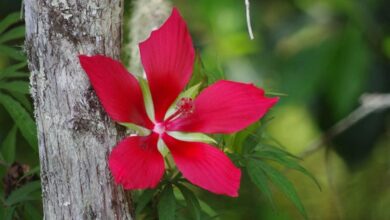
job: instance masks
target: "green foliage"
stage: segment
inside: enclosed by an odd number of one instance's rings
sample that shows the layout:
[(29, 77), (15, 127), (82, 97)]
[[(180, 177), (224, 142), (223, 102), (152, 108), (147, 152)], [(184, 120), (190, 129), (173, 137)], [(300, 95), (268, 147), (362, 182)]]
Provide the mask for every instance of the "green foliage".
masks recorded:
[(158, 202), (158, 215), (160, 220), (174, 220), (175, 218), (176, 200), (174, 195), (172, 186), (169, 184), (167, 184), (161, 193), (160, 198)]
[(13, 191), (8, 197), (5, 201), (5, 205), (10, 206), (12, 206), (22, 202), (34, 200), (39, 200), (40, 198), (40, 191), (41, 185), (40, 181), (34, 181), (26, 184), (20, 188)]
[(193, 192), (183, 185), (181, 184), (177, 184), (177, 186), (182, 194), (186, 202), (187, 208), (190, 212), (193, 220), (200, 220), (201, 218), (201, 208), (197, 197)]
[(0, 102), (8, 112), (15, 122), (16, 126), (20, 129), (21, 133), (23, 136), (34, 150), (37, 151), (37, 145), (36, 126), (33, 120), (28, 112), (24, 109), (20, 103), (16, 101), (11, 97), (7, 95), (3, 94), (0, 94)]
[[(32, 107), (31, 100), (29, 96), (29, 89), (28, 74), (26, 70), (26, 58), (21, 47), (15, 46), (23, 43), (24, 33), (25, 33), (24, 26), (19, 24), (21, 22), (19, 13), (12, 13), (0, 21), (0, 55), (6, 62), (4, 67), (0, 68), (0, 105), (6, 112), (10, 119), (14, 121), (14, 125), (10, 129), (2, 140), (0, 147), (0, 159), (7, 168), (3, 178), (4, 184), (4, 190), (7, 189), (10, 194), (6, 196), (3, 192), (1, 196), (0, 213), (0, 219), (28, 219), (35, 220), (42, 219), (41, 206), (41, 196), (40, 181), (33, 181), (39, 171), (39, 166), (29, 170), (23, 170), (29, 165), (17, 163), (18, 158), (17, 151), (21, 146), (30, 146), (34, 153), (34, 160), (38, 163), (36, 126), (32, 117)], [(26, 155), (31, 149), (21, 149)], [(19, 131), (24, 140), (18, 138)]]
[(5, 138), (1, 146), (0, 150), (2, 159), (6, 162), (10, 164), (15, 160), (16, 146), (16, 141), (17, 127), (14, 125)]

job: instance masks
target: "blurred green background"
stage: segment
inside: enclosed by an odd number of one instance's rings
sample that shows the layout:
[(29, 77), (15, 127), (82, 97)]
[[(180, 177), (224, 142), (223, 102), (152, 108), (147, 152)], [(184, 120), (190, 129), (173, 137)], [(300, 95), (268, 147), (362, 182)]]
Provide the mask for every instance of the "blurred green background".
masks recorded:
[[(255, 40), (250, 40), (247, 29), (244, 0), (197, 1), (175, 0), (173, 4), (178, 7), (189, 26), (196, 48), (200, 53), (207, 71), (223, 72), (227, 79), (253, 83), (264, 88), (271, 94), (282, 93), (281, 101), (269, 114), (274, 118), (268, 127), (268, 132), (290, 152), (299, 155), (337, 123), (359, 107), (361, 94), (370, 93), (390, 93), (390, 0), (250, 0), (250, 8)], [(318, 180), (322, 188), (321, 192), (311, 180), (299, 173), (286, 171), (286, 175), (293, 182), (304, 205), (310, 219), (372, 219), (385, 220), (390, 218), (390, 111), (386, 109), (371, 114), (361, 119), (313, 153), (302, 158), (302, 163)], [(244, 176), (239, 199), (233, 199), (217, 196), (203, 195), (202, 199), (219, 213), (221, 219), (303, 219), (292, 203), (275, 189), (275, 208)], [(38, 155), (29, 145), (24, 131), (17, 131), (11, 116), (4, 105), (0, 105), (0, 144), (5, 164), (1, 165), (0, 175), (4, 179), (10, 175), (7, 167), (15, 161), (33, 170), (38, 164)], [(5, 46), (20, 50), (23, 43), (23, 37), (0, 42), (0, 71), (20, 62), (21, 58), (10, 56), (9, 50), (1, 50)], [(0, 87), (0, 93), (9, 94), (32, 116), (28, 94), (22, 84), (16, 91)], [(14, 11), (20, 11), (20, 1), (10, 0), (0, 0), (0, 19)], [(19, 208), (28, 213), (25, 217), (41, 214), (39, 200)], [(15, 156), (4, 147), (9, 145), (9, 135), (17, 135)], [(28, 80), (28, 74), (24, 73), (18, 80)], [(6, 30), (23, 25), (19, 22), (12, 25)], [(15, 77), (1, 81), (10, 83)], [(28, 72), (24, 66), (20, 72)], [(6, 184), (1, 187), (4, 194)]]

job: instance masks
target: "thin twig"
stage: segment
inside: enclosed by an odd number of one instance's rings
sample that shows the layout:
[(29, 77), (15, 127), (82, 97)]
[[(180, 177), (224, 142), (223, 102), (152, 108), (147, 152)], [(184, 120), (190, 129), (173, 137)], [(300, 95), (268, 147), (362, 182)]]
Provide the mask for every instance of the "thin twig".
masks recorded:
[(246, 18), (247, 26), (250, 38), (252, 41), (254, 38), (254, 37), (251, 24), (250, 11), (250, 5), (249, 0), (245, 0), (246, 12)]
[(305, 149), (304, 151), (300, 153), (299, 157), (303, 158), (308, 156), (320, 149), (327, 142), (343, 132), (360, 120), (372, 113), (379, 110), (390, 108), (390, 94), (366, 94), (361, 96), (361, 106), (356, 109), (332, 127), (320, 137), (311, 142)]

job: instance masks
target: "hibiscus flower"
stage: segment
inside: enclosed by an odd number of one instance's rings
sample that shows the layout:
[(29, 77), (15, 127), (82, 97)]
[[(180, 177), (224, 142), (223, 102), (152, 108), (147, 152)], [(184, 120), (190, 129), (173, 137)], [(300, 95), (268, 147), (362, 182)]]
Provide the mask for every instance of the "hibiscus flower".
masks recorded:
[[(140, 54), (150, 91), (143, 91), (137, 79), (127, 71), (121, 63), (108, 57), (100, 55), (91, 56), (79, 55), (81, 65), (87, 74), (94, 89), (105, 110), (112, 119), (120, 124), (129, 126), (134, 124), (149, 131), (146, 136), (136, 135), (127, 137), (116, 145), (109, 157), (109, 166), (116, 183), (120, 184), (126, 189), (143, 189), (156, 187), (164, 174), (165, 168), (163, 150), (157, 146), (166, 146), (177, 167), (186, 179), (195, 185), (217, 194), (222, 194), (230, 196), (237, 196), (240, 183), (241, 172), (221, 150), (207, 143), (203, 143), (191, 137), (199, 137), (200, 133), (214, 134), (219, 133), (226, 134), (238, 131), (257, 121), (276, 103), (278, 99), (265, 97), (263, 90), (253, 85), (223, 80), (216, 82), (205, 89), (194, 99), (179, 96), (187, 84), (192, 75), (194, 60), (194, 48), (185, 22), (180, 15), (177, 9), (173, 9), (172, 13), (165, 23), (158, 29), (152, 32), (150, 38), (139, 44)], [(146, 103), (148, 93), (151, 97), (151, 104)], [(154, 111), (150, 111), (152, 105)]]

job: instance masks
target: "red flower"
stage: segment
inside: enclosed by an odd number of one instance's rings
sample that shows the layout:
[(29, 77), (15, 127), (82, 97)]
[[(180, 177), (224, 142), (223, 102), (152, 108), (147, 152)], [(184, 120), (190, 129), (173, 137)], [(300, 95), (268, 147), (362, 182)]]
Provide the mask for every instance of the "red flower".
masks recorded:
[(171, 135), (173, 131), (187, 132), (218, 133), (232, 133), (242, 129), (258, 120), (277, 102), (277, 98), (265, 98), (263, 90), (252, 85), (222, 80), (208, 87), (197, 96), (193, 102), (191, 98), (182, 98), (177, 103), (177, 111), (170, 116), (166, 115), (169, 108), (177, 99), (179, 94), (185, 87), (191, 76), (194, 60), (194, 51), (191, 38), (185, 23), (177, 10), (173, 9), (171, 16), (158, 30), (152, 32), (150, 37), (139, 45), (142, 61), (149, 85), (154, 108), (154, 118), (149, 118), (147, 113), (141, 88), (136, 78), (127, 72), (122, 64), (105, 56), (98, 55), (89, 57), (84, 55), (79, 56), (82, 67), (86, 72), (104, 108), (112, 119), (120, 123), (132, 123), (150, 130), (150, 134), (146, 136), (130, 136), (121, 141), (113, 150), (109, 158), (109, 166), (116, 182), (123, 185), (127, 189), (139, 189), (152, 188), (156, 186), (164, 174), (164, 159), (157, 146), (159, 139), (163, 140), (170, 152), (178, 168), (191, 183), (217, 194), (224, 194), (237, 197), (241, 173), (221, 150), (205, 143), (179, 140)]

